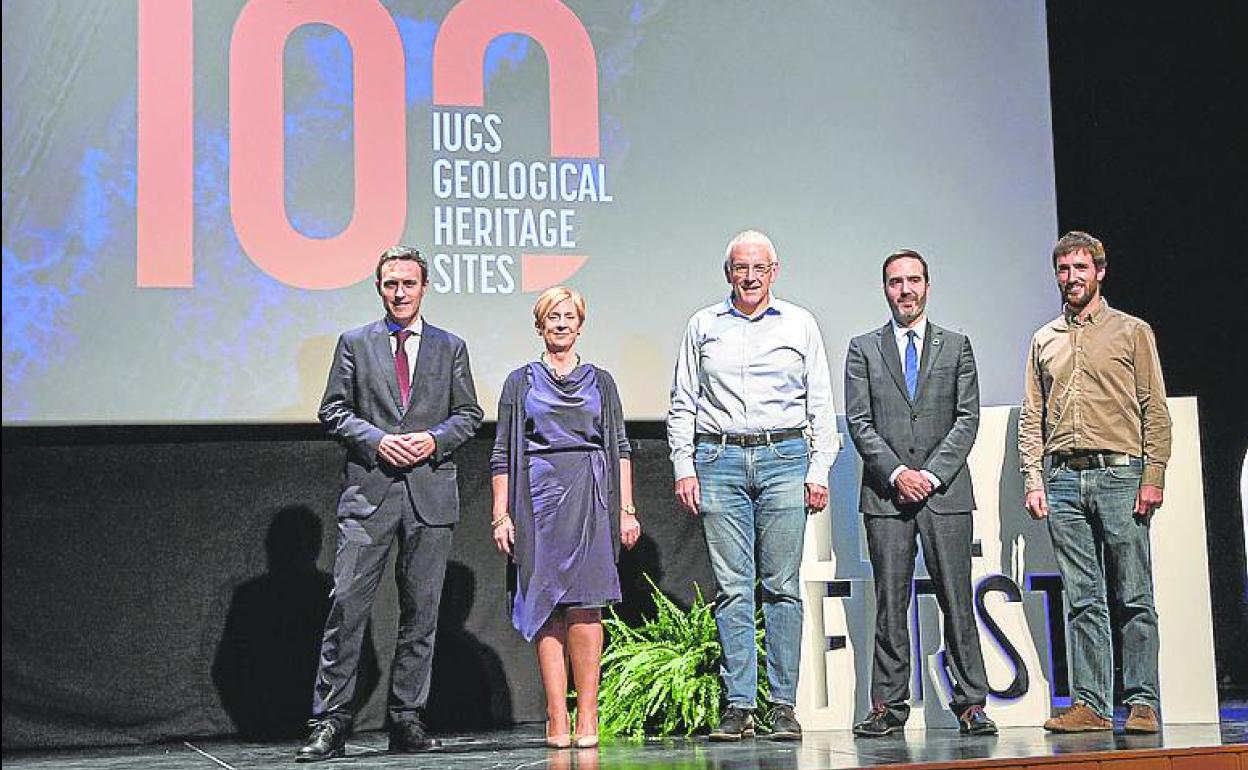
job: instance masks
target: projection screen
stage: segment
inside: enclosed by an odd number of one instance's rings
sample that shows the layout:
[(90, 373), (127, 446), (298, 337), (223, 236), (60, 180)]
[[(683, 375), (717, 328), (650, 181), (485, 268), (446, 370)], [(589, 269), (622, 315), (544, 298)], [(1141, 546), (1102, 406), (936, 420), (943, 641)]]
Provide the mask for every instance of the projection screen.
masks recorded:
[(3, 2), (3, 420), (6, 425), (297, 422), (313, 421), (336, 336), (382, 312), (371, 275), (379, 252), (398, 241), (418, 246), (431, 259), (431, 284), (423, 315), (467, 340), (482, 404), (491, 417), (504, 374), (540, 351), (530, 311), (539, 289), (562, 282), (585, 293), (590, 308), (581, 353), (616, 374), (630, 420), (663, 418), (677, 344), (691, 313), (726, 296), (723, 246), (739, 229), (762, 228), (777, 244), (781, 265), (776, 294), (814, 311), (837, 379), (849, 337), (886, 321), (879, 265), (897, 247), (917, 248), (932, 264), (931, 319), (970, 334), (977, 352), (984, 405), (1017, 402), (1029, 334), (1058, 308), (1048, 256), (1056, 226), (1044, 8), (1042, 0), (744, 2), (737, 0), (466, 0), (455, 2), (152, 0)]

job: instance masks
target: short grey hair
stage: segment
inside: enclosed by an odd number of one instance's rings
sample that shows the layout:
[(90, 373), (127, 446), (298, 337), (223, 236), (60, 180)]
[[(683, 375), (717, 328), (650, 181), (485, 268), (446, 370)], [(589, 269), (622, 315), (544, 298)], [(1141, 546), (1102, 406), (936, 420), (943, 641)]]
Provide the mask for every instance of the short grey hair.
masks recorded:
[(766, 248), (770, 255), (770, 260), (773, 264), (779, 262), (778, 254), (770, 238), (763, 232), (751, 229), (740, 232), (729, 241), (725, 251), (724, 268), (726, 274), (730, 269), (730, 264), (733, 250), (738, 246), (745, 245), (760, 245)]

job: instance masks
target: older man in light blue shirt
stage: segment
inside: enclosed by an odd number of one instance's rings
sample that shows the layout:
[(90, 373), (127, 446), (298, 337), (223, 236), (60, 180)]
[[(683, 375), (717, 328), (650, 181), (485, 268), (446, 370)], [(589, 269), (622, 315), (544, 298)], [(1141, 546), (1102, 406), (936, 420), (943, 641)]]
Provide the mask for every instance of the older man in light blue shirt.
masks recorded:
[(769, 237), (757, 231), (744, 231), (729, 241), (723, 270), (733, 292), (726, 300), (696, 312), (689, 322), (676, 365), (667, 428), (676, 481), (674, 491), (683, 509), (701, 518), (718, 587), (715, 613), (723, 654), (722, 670), (728, 706), (711, 740), (735, 740), (753, 734), (758, 676), (754, 643), (755, 579), (761, 580), (773, 739), (801, 739), (801, 728), (794, 715), (799, 664), (802, 615), (799, 574), (807, 513), (822, 510), (828, 502), (828, 472), (840, 448), (829, 371), (822, 337), (811, 312), (772, 296), (771, 287), (779, 273), (779, 261)]

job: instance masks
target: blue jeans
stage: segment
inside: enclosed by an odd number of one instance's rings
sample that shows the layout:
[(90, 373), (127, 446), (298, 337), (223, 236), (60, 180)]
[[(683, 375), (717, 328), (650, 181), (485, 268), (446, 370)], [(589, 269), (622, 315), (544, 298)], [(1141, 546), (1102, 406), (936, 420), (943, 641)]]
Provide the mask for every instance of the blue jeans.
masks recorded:
[(699, 442), (694, 456), (701, 497), (701, 517), (712, 568), (718, 584), (715, 614), (723, 655), (721, 670), (729, 706), (752, 708), (756, 706), (757, 676), (755, 617), (755, 578), (761, 580), (765, 635), (766, 667), (772, 703), (795, 705), (800, 656), (802, 609), (799, 576), (806, 520), (805, 479), (809, 461), (806, 441), (801, 437), (752, 448)]
[(1113, 717), (1113, 653), (1106, 585), (1112, 586), (1114, 612), (1121, 624), (1124, 698), (1128, 704), (1158, 707), (1158, 628), (1154, 604), (1148, 519), (1133, 515), (1142, 475), (1142, 463), (1137, 459), (1129, 466), (1074, 471), (1058, 465), (1048, 472), (1049, 529), (1066, 596), (1073, 696), (1104, 717)]

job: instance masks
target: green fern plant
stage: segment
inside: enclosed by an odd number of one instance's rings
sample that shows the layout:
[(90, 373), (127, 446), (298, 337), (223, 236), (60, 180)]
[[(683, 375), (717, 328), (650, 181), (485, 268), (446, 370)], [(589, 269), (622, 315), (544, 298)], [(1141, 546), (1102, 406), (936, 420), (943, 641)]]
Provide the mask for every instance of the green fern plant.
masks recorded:
[[(604, 622), (609, 638), (602, 659), (599, 731), (604, 735), (639, 737), (647, 733), (662, 735), (685, 734), (709, 729), (719, 722), (722, 690), (719, 668), (721, 653), (712, 607), (695, 585), (695, 601), (687, 611), (681, 610), (645, 575), (651, 587), (656, 616), (635, 627), (625, 624), (613, 610)], [(760, 664), (763, 659), (761, 613), (756, 616), (756, 643)], [(767, 684), (765, 676), (759, 676), (759, 704), (766, 704)]]

